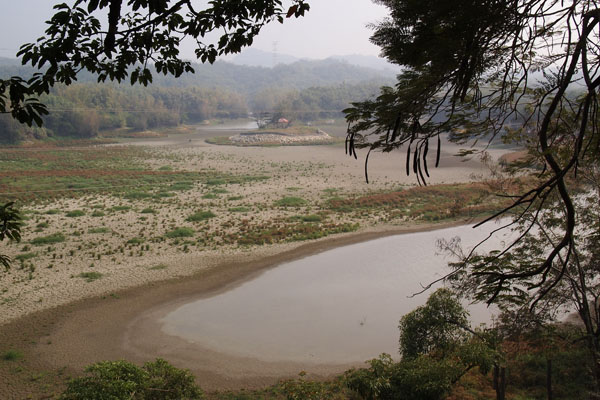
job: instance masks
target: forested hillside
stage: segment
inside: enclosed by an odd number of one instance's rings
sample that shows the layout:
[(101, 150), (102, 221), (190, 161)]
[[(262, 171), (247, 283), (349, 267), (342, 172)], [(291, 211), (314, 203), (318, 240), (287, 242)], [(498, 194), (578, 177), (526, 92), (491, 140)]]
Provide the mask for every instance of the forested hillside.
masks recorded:
[[(346, 62), (328, 61), (302, 61), (289, 65), (280, 65), (274, 68), (249, 67), (223, 63), (211, 65), (195, 65), (196, 73), (186, 75), (178, 79), (156, 75), (153, 85), (148, 87), (132, 86), (127, 83), (117, 84), (98, 84), (91, 75), (82, 74), (77, 83), (67, 87), (58, 85), (40, 99), (48, 106), (50, 114), (44, 117), (44, 128), (30, 128), (16, 123), (7, 115), (0, 115), (0, 141), (13, 144), (24, 138), (41, 138), (49, 136), (87, 138), (95, 137), (103, 131), (127, 128), (137, 131), (174, 126), (184, 123), (194, 123), (214, 119), (226, 119), (246, 117), (250, 111), (256, 114), (267, 112), (277, 117), (283, 116), (291, 120), (311, 121), (321, 119), (342, 117), (341, 110), (349, 106), (350, 101), (371, 97), (378, 92), (380, 86), (390, 82), (391, 77), (378, 71), (352, 66)], [(32, 71), (19, 65), (17, 60), (0, 59), (0, 77), (31, 75)]]

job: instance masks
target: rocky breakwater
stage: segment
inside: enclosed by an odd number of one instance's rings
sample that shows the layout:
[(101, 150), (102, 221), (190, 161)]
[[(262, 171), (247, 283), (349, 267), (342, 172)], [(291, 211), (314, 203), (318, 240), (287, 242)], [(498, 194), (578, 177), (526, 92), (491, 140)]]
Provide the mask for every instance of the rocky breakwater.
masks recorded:
[(310, 133), (300, 133), (280, 131), (275, 131), (267, 130), (263, 131), (245, 132), (229, 137), (230, 143), (238, 145), (290, 145), (313, 144), (325, 144), (333, 142), (333, 138), (325, 132), (319, 129), (316, 129)]

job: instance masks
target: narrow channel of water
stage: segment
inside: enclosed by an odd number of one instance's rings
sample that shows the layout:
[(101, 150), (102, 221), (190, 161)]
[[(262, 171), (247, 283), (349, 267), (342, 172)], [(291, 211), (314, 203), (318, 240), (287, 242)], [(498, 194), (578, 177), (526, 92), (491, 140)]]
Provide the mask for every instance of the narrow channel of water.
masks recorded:
[[(411, 295), (446, 272), (448, 259), (437, 252), (436, 243), (437, 239), (459, 236), (466, 247), (476, 244), (498, 225), (492, 223), (482, 228), (474, 229), (469, 225), (433, 231), (392, 236), (338, 248), (281, 265), (227, 292), (209, 298), (191, 302), (167, 314), (162, 320), (164, 332), (223, 353), (252, 357), (267, 361), (291, 361), (325, 363), (346, 363), (370, 359), (383, 352), (398, 355), (398, 322), (400, 317), (425, 302), (430, 292), (413, 297)], [(492, 313), (482, 305), (469, 306), (473, 323), (489, 322)], [(485, 244), (487, 248), (497, 246), (501, 238)]]

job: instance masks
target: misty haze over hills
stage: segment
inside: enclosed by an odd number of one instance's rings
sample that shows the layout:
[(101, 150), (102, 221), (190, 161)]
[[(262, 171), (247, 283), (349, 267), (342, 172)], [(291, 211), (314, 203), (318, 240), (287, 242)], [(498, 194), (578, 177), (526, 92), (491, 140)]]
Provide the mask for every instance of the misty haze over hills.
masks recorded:
[[(324, 60), (298, 60), (288, 64), (280, 63), (273, 67), (240, 65), (224, 61), (218, 61), (213, 64), (193, 64), (196, 74), (185, 74), (178, 78), (161, 75), (154, 73), (154, 85), (168, 87), (180, 87), (197, 86), (207, 88), (218, 88), (230, 90), (242, 94), (251, 94), (267, 88), (290, 89), (305, 89), (311, 87), (347, 84), (353, 85), (367, 82), (382, 85), (393, 85), (397, 71), (364, 67), (352, 64), (348, 61), (336, 59), (332, 57)], [(0, 77), (21, 76), (26, 77), (37, 71), (28, 66), (22, 66), (19, 60), (0, 57)], [(96, 78), (88, 73), (81, 73), (78, 78), (79, 83), (96, 82)], [(375, 57), (363, 57), (367, 59), (380, 60)], [(362, 59), (358, 55), (355, 59)], [(263, 58), (268, 59), (266, 54)]]
[(385, 59), (379, 57), (362, 55), (357, 54), (351, 55), (338, 55), (329, 57), (323, 60), (319, 60), (303, 58), (299, 58), (292, 55), (275, 52), (268, 52), (252, 48), (248, 48), (227, 61), (239, 65), (255, 66), (271, 68), (279, 64), (291, 64), (300, 61), (318, 62), (319, 61), (331, 61), (333, 60), (345, 62), (355, 66), (390, 72), (398, 73), (400, 69), (399, 67), (386, 61)]

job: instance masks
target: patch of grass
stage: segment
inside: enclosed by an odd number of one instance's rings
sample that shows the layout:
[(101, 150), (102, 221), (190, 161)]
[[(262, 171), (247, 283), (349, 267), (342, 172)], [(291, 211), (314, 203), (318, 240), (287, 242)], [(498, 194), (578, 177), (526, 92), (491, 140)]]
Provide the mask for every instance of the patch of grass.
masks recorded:
[(322, 216), (314, 214), (309, 214), (311, 215), (300, 215), (291, 217), (290, 220), (294, 221), (311, 222), (320, 222), (323, 220)]
[(68, 217), (80, 217), (85, 215), (85, 211), (81, 210), (74, 210), (67, 212), (65, 215)]
[(169, 165), (164, 165), (157, 169), (160, 171), (171, 171), (174, 169)]
[(301, 190), (301, 188), (297, 187), (287, 187), (286, 190), (288, 191), (295, 192)]
[(165, 236), (168, 238), (176, 238), (189, 237), (193, 236), (195, 232), (194, 229), (187, 227), (178, 227), (166, 233)]
[(229, 192), (226, 189), (222, 188), (215, 188), (211, 191), (216, 194), (224, 194)]
[(141, 191), (130, 191), (132, 192), (128, 192), (124, 193), (123, 197), (130, 200), (135, 200), (144, 199), (148, 198), (152, 196), (150, 193)]
[(149, 270), (162, 270), (168, 268), (167, 265), (163, 264), (158, 264), (160, 265), (156, 265), (149, 268)]
[(97, 210), (95, 211), (90, 215), (93, 217), (101, 217), (105, 216), (105, 213), (101, 211)]
[(39, 254), (36, 253), (31, 252), (27, 253), (23, 253), (16, 256), (15, 257), (16, 260), (19, 261), (23, 261), (34, 258)]
[(219, 196), (217, 194), (213, 193), (207, 193), (202, 196), (203, 199), (217, 199)]
[(145, 209), (141, 210), (141, 213), (146, 214), (155, 214), (158, 212), (155, 209), (151, 208), (143, 208)]
[(193, 189), (193, 184), (190, 182), (178, 182), (173, 184), (167, 189), (171, 190), (176, 191), (185, 191)]
[(51, 215), (55, 215), (60, 213), (61, 211), (57, 209), (51, 209), (44, 212), (44, 214)]
[(77, 276), (86, 280), (86, 282), (92, 282), (99, 279), (103, 276), (103, 274), (95, 271), (90, 271), (92, 272), (82, 272)]
[(229, 208), (229, 211), (232, 212), (247, 212), (251, 211), (251, 209), (247, 207), (239, 206), (241, 207), (235, 207)]
[(109, 233), (110, 231), (110, 229), (106, 227), (99, 227), (95, 228), (90, 228), (88, 231), (88, 233), (93, 234), (105, 233)]
[(42, 222), (38, 224), (37, 223), (36, 228), (44, 229), (42, 228), (46, 228), (50, 225), (46, 222)]
[(186, 221), (191, 222), (197, 222), (205, 220), (216, 217), (216, 216), (213, 212), (209, 211), (200, 211), (191, 215), (186, 218)]
[(127, 211), (131, 209), (131, 206), (121, 205), (119, 206), (115, 206), (110, 209), (113, 211)]
[(227, 198), (227, 200), (232, 201), (240, 200), (244, 198), (244, 196), (231, 196)]
[(63, 242), (66, 240), (64, 234), (59, 232), (60, 233), (56, 233), (49, 235), (35, 238), (31, 240), (31, 244), (36, 245), (42, 245), (58, 243)]
[(24, 357), (21, 351), (11, 349), (6, 351), (2, 354), (2, 360), (9, 361), (15, 361), (20, 359)]
[(303, 206), (307, 204), (307, 201), (299, 197), (285, 197), (275, 202), (276, 207), (277, 206), (284, 207), (298, 207)]
[(130, 239), (125, 243), (130, 244), (139, 244), (144, 243), (145, 240), (143, 238), (135, 237), (131, 239)]
[(225, 136), (225, 137), (220, 136), (222, 137), (214, 137), (205, 139), (206, 142), (210, 144), (221, 145), (228, 145), (232, 144), (232, 143), (229, 138), (230, 137)]
[(227, 183), (228, 182), (224, 179), (220, 178), (212, 178), (214, 179), (209, 179), (205, 182), (207, 186), (208, 185), (214, 186), (219, 185), (223, 185)]
[(175, 196), (175, 194), (171, 192), (165, 191), (160, 191), (156, 193), (152, 196), (152, 197), (157, 199), (171, 197)]

